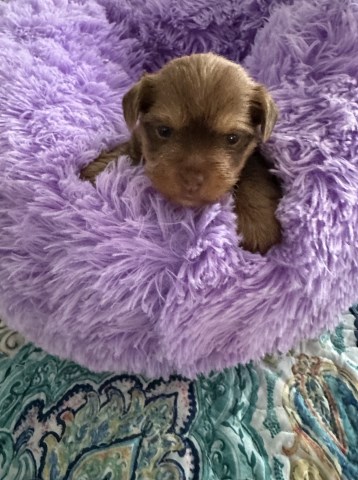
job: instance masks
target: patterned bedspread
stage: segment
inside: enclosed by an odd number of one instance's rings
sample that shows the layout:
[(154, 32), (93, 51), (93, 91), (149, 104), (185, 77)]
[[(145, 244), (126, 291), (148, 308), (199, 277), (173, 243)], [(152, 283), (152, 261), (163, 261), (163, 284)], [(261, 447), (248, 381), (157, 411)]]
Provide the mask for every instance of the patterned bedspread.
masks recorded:
[(60, 360), (25, 342), (19, 335), (0, 323), (0, 478), (4, 480), (126, 480), (183, 480), (204, 479), (261, 480), (312, 479), (317, 480), (358, 479), (358, 383), (357, 312), (354, 308), (343, 316), (341, 324), (334, 333), (302, 344), (288, 355), (269, 358), (257, 365), (240, 366), (193, 382), (179, 377), (152, 380), (130, 375), (95, 374), (71, 362)]

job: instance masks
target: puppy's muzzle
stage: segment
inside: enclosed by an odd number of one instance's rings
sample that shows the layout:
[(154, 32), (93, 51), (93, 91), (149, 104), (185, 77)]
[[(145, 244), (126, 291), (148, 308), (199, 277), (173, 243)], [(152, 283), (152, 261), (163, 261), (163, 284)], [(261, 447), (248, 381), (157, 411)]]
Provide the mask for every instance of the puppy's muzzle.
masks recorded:
[(204, 181), (204, 175), (199, 171), (191, 170), (179, 173), (179, 177), (180, 185), (184, 197), (193, 196), (199, 193), (203, 185)]

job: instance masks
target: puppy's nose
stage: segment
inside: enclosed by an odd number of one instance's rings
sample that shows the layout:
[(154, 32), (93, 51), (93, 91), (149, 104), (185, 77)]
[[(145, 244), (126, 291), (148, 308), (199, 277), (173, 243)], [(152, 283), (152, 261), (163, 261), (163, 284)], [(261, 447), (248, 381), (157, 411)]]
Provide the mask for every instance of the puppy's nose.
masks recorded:
[(198, 172), (188, 172), (182, 175), (181, 176), (181, 183), (183, 188), (186, 192), (187, 193), (192, 194), (198, 192), (203, 184), (204, 180), (204, 177), (202, 173)]

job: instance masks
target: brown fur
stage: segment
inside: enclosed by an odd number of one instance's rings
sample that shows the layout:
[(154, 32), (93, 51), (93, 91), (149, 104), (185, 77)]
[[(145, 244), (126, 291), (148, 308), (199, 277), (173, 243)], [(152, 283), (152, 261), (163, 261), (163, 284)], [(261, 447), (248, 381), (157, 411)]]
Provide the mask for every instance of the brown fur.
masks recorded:
[[(275, 212), (281, 195), (280, 187), (269, 171), (263, 159), (255, 150), (259, 141), (265, 141), (269, 138), (277, 117), (277, 110), (271, 97), (265, 88), (253, 81), (242, 67), (214, 54), (198, 54), (172, 60), (157, 73), (144, 75), (141, 79), (123, 98), (124, 117), (132, 135), (129, 142), (120, 146), (112, 152), (102, 155), (82, 170), (81, 177), (91, 181), (112, 161), (122, 154), (128, 154), (136, 164), (143, 158), (146, 172), (156, 189), (171, 201), (188, 207), (202, 205), (215, 202), (225, 193), (233, 189), (235, 194), (235, 210), (238, 216), (238, 228), (243, 236), (243, 246), (249, 250), (263, 253), (281, 240), (281, 228), (275, 216)], [(230, 134), (238, 135), (239, 141), (232, 146), (227, 139)], [(170, 136), (163, 138), (163, 127), (170, 127)]]

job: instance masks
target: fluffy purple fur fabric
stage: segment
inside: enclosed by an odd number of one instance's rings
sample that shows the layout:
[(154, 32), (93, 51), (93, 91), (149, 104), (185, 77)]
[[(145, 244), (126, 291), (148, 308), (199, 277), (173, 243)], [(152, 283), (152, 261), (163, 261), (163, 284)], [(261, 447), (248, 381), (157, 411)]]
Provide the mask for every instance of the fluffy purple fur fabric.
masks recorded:
[[(184, 0), (15, 0), (0, 5), (0, 311), (7, 323), (50, 352), (73, 359), (95, 370), (124, 370), (162, 376), (176, 371), (190, 376), (259, 358), (272, 351), (286, 351), (298, 341), (335, 325), (340, 311), (358, 298), (358, 177), (357, 124), (358, 24), (355, 0), (240, 1)], [(99, 177), (97, 189), (78, 179), (79, 170), (103, 149), (126, 138), (128, 133), (122, 118), (121, 97), (144, 69), (153, 70), (172, 57), (187, 53), (210, 50), (244, 63), (255, 78), (269, 86), (282, 112), (273, 137), (265, 149), (283, 183), (285, 193), (278, 213), (284, 229), (284, 242), (263, 257), (238, 249), (230, 197), (211, 207), (196, 211), (171, 206), (152, 189), (141, 168), (132, 168), (124, 157), (117, 166)]]

